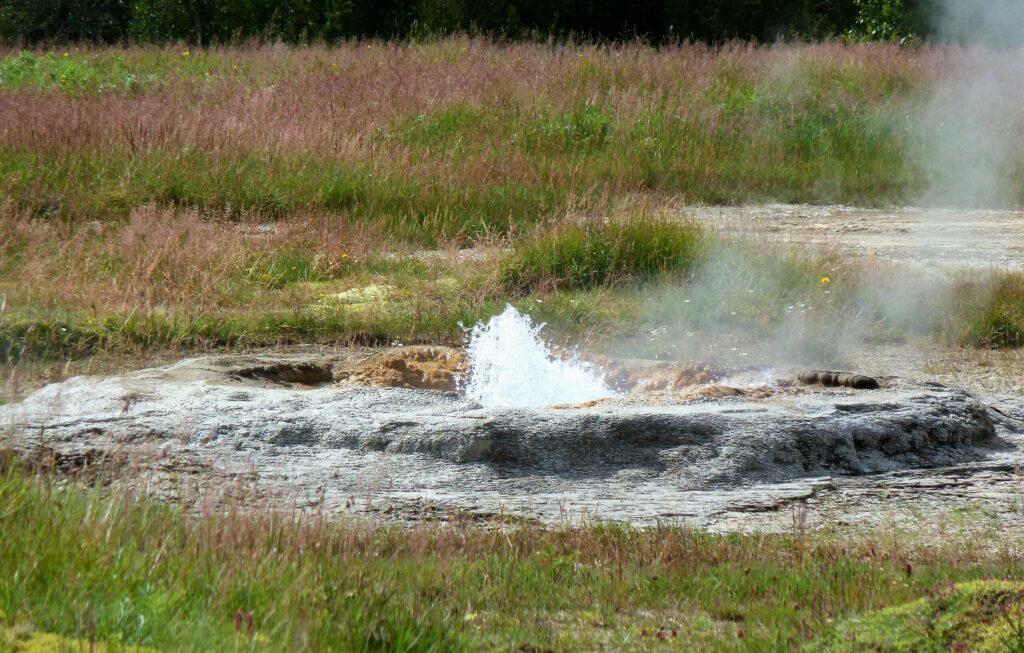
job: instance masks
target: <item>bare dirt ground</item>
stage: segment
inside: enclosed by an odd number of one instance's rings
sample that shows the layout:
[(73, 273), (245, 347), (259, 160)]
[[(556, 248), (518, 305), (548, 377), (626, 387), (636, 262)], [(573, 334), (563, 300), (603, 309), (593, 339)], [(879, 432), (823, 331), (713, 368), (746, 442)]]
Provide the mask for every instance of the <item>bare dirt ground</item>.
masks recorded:
[(682, 215), (696, 219), (718, 230), (739, 235), (768, 236), (776, 242), (834, 247), (854, 256), (876, 257), (903, 263), (940, 267), (1015, 269), (1024, 268), (1024, 211), (931, 209), (918, 208), (870, 209), (837, 205), (827, 206), (771, 204), (739, 207), (688, 207), (680, 209)]

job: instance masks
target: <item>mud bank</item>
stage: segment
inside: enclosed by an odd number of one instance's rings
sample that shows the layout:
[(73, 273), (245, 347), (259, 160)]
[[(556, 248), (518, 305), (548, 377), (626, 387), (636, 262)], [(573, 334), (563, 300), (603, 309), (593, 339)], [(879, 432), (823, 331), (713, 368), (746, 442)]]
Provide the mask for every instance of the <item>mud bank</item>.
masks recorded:
[(333, 356), (254, 357), (236, 356), (190, 359), (173, 365), (110, 378), (77, 377), (42, 389), (19, 404), (0, 408), (0, 418), (18, 455), (71, 469), (104, 466), (171, 497), (187, 499), (229, 487), (231, 497), (268, 497), (340, 511), (390, 511), (406, 516), (428, 509), (440, 514), (512, 512), (547, 522), (586, 515), (642, 523), (670, 520), (728, 528), (776, 524), (781, 505), (811, 499), (827, 488), (909, 474), (949, 474), (951, 470), (1010, 470), (1022, 457), (1021, 402), (1012, 398), (982, 398), (942, 385), (886, 378), (877, 390), (806, 385), (784, 375), (751, 391), (707, 383), (711, 374), (687, 388), (673, 387), (578, 405), (519, 409), (486, 409), (449, 388), (461, 360), (444, 352), (400, 358), (383, 351), (370, 358), (353, 351)]

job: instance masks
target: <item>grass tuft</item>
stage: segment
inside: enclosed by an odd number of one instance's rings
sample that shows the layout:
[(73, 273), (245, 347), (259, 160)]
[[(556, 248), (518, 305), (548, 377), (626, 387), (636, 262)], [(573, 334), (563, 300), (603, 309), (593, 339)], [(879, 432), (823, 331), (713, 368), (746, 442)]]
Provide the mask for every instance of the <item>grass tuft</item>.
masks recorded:
[(539, 229), (532, 236), (517, 244), (502, 265), (499, 275), (503, 287), (511, 293), (522, 294), (539, 290), (577, 290), (603, 285), (625, 285), (649, 280), (662, 275), (681, 275), (693, 271), (699, 262), (705, 236), (699, 226), (663, 217), (635, 214), (622, 219), (567, 221), (548, 229)]
[(996, 348), (1024, 346), (1024, 273), (1001, 273), (993, 279), (977, 280), (961, 283), (956, 290), (956, 304), (962, 314), (954, 327), (957, 339), (964, 344)]

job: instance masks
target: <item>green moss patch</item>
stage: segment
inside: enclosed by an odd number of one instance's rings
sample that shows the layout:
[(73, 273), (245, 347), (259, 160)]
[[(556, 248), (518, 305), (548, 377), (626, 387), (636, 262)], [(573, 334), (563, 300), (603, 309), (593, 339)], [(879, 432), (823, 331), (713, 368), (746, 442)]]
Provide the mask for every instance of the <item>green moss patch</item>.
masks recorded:
[(19, 625), (12, 627), (6, 627), (0, 626), (0, 647), (10, 653), (57, 653), (87, 651), (94, 653), (154, 653), (155, 649), (133, 646), (123, 646), (116, 642), (90, 641), (83, 639), (64, 637), (54, 633), (35, 630), (30, 625)]
[(929, 591), (926, 597), (908, 604), (887, 608), (845, 620), (838, 625), (830, 636), (817, 642), (807, 650), (838, 652), (854, 651), (901, 652), (934, 651), (1024, 652), (1024, 582), (991, 580), (956, 584), (942, 584)]

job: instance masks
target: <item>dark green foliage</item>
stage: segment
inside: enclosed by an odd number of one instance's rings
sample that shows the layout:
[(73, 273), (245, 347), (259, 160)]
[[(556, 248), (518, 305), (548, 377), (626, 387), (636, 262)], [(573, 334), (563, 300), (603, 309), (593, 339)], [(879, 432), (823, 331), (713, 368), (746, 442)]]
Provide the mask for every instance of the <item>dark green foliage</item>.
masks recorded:
[(795, 35), (815, 37), (839, 33), (841, 27), (857, 15), (850, 0), (834, 3), (815, 0), (645, 0), (627, 3), (610, 0), (563, 0), (559, 2), (500, 0), (420, 0), (414, 3), (414, 11), (422, 29), (432, 34), (472, 30), (514, 38), (530, 34), (560, 38), (573, 37), (598, 40), (639, 38), (655, 42), (692, 39), (713, 42), (736, 38), (768, 40)]
[(123, 40), (127, 34), (134, 10), (132, 0), (3, 0), (0, 4), (0, 41), (36, 43), (46, 41), (83, 41), (109, 43)]
[(372, 8), (357, 6), (376, 4), (347, 0), (325, 0), (278, 2), (267, 0), (242, 0), (235, 2), (203, 0), (135, 0), (129, 32), (131, 38), (144, 42), (183, 41), (205, 44), (222, 43), (254, 39), (280, 40), (293, 43), (309, 40), (334, 41), (363, 34), (365, 27), (385, 18)]
[(696, 225), (660, 218), (632, 217), (624, 220), (565, 224), (556, 228), (539, 231), (537, 235), (518, 245), (503, 265), (500, 273), (503, 286), (513, 293), (530, 291), (546, 285), (555, 288), (577, 289), (609, 284), (640, 281), (666, 273), (686, 273), (696, 265), (702, 246), (702, 232)]
[(891, 39), (925, 33), (930, 0), (660, 0), (641, 0), (629, 3), (610, 0), (286, 0), (10, 0), (0, 7), (0, 40), (11, 42), (79, 41), (110, 42), (129, 40), (152, 42), (228, 43), (252, 39), (290, 42), (335, 41), (352, 38), (404, 38), (467, 32), (506, 38), (616, 40), (637, 38), (656, 43), (690, 40), (720, 42), (731, 39), (774, 40), (793, 37), (814, 38), (843, 35), (865, 38)]
[(854, 26), (849, 32), (850, 36), (872, 40), (901, 41), (928, 33), (931, 29), (937, 10), (934, 0), (853, 0), (857, 10)]

